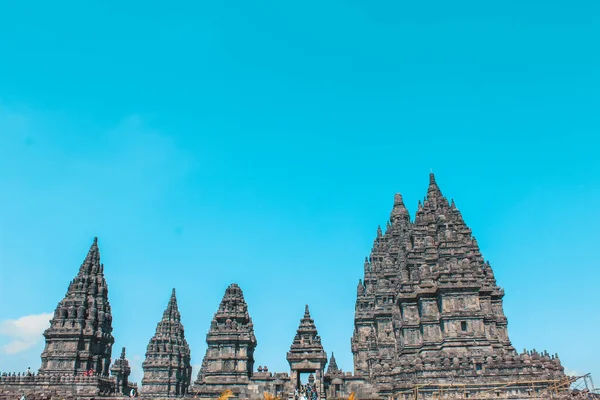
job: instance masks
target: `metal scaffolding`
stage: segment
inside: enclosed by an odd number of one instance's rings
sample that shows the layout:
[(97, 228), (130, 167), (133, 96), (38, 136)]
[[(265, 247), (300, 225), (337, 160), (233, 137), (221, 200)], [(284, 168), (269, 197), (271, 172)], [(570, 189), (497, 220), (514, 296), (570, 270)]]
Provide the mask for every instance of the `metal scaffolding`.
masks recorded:
[(539, 380), (504, 382), (493, 382), (477, 384), (461, 384), (457, 383), (445, 384), (421, 384), (400, 393), (394, 400), (420, 400), (424, 399), (439, 400), (455, 400), (522, 399), (532, 400), (567, 399), (600, 399), (600, 392), (594, 388), (593, 382), (590, 373), (579, 376), (569, 376), (555, 380)]

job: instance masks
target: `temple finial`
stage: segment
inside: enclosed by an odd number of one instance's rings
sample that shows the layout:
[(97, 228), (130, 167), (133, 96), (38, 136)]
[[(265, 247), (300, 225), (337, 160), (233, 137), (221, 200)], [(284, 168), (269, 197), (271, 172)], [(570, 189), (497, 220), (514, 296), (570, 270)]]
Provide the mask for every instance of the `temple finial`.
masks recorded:
[(403, 204), (403, 199), (401, 194), (400, 193), (396, 193), (394, 199), (394, 205), (401, 204)]
[(305, 309), (304, 318), (310, 318), (310, 315), (308, 303), (306, 306), (305, 304)]
[(163, 319), (165, 320), (169, 320), (172, 318), (179, 320), (180, 316), (177, 303), (175, 288), (173, 288), (172, 291), (168, 304), (163, 314)]
[(391, 219), (394, 219), (398, 217), (407, 217), (408, 215), (408, 211), (403, 201), (402, 195), (400, 193), (396, 193), (394, 197), (394, 203), (393, 208), (391, 214)]
[(435, 209), (443, 205), (444, 203), (447, 204), (447, 200), (443, 196), (440, 189), (437, 184), (434, 174), (430, 172), (430, 177), (429, 186), (427, 192), (427, 196), (426, 198), (428, 203)]
[(94, 239), (82, 264), (81, 263), (79, 274), (94, 274), (98, 273), (102, 271), (100, 260), (100, 254), (97, 242), (98, 242), (98, 238), (94, 236)]

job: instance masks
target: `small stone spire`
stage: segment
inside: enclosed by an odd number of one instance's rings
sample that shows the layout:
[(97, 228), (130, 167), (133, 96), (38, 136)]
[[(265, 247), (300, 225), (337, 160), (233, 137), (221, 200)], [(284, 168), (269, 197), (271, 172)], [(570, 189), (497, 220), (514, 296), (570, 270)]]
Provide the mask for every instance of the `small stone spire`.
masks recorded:
[(192, 370), (190, 362), (190, 349), (186, 340), (177, 304), (175, 289), (173, 290), (161, 321), (157, 324), (156, 333), (150, 340), (147, 347), (146, 358), (142, 365), (144, 373), (142, 384), (142, 393), (149, 396), (182, 396), (186, 394), (191, 383), (191, 376)]
[[(311, 318), (308, 305), (306, 305), (304, 315), (300, 322), (300, 324), (288, 355), (291, 353), (304, 352), (308, 351), (325, 355), (321, 341), (321, 339), (318, 333), (313, 319)], [(327, 360), (325, 357), (324, 364)]]
[(129, 394), (129, 385), (128, 378), (131, 372), (131, 369), (128, 361), (126, 358), (126, 350), (123, 346), (120, 358), (116, 359), (112, 366), (110, 370), (112, 375), (116, 378), (116, 384), (118, 392), (122, 394)]
[(334, 356), (334, 355), (333, 351), (332, 353), (327, 370), (326, 374), (329, 375), (339, 374), (341, 372), (339, 369)]
[(180, 321), (180, 314), (178, 308), (176, 296), (176, 291), (173, 287), (171, 296), (168, 304), (163, 314), (163, 320), (172, 320), (178, 322)]
[(427, 201), (432, 208), (436, 208), (447, 202), (444, 198), (442, 193), (439, 187), (436, 182), (434, 174), (430, 172), (429, 186), (427, 192), (427, 198), (426, 196)]
[(363, 279), (359, 279), (359, 281), (357, 287), (357, 296), (359, 296), (363, 294), (364, 292), (364, 286), (362, 280)]
[(405, 205), (403, 201), (402, 195), (400, 193), (396, 193), (394, 197), (394, 203), (393, 208), (391, 214), (393, 220), (393, 217), (402, 216), (408, 216), (408, 212)]
[(86, 274), (99, 271), (101, 267), (100, 260), (100, 254), (98, 246), (98, 238), (94, 236), (93, 242), (88, 252), (84, 261), (80, 267), (79, 275)]

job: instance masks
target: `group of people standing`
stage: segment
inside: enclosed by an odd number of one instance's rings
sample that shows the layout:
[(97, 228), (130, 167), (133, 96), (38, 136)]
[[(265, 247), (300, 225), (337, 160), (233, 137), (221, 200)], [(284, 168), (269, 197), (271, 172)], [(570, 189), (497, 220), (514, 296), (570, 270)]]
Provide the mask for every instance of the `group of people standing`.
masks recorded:
[(295, 393), (294, 400), (317, 400), (318, 398), (318, 391), (315, 384), (307, 384), (305, 385), (301, 385), (300, 388), (295, 390)]

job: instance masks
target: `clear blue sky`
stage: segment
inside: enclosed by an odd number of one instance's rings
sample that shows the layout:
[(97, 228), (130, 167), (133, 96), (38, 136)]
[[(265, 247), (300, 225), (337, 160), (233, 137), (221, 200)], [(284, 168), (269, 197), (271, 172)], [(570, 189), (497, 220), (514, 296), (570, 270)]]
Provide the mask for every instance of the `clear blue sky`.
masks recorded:
[(145, 348), (166, 305), (172, 287), (176, 287), (194, 365), (202, 363), (208, 326), (228, 283), (237, 282), (244, 291), (258, 336), (257, 364), (287, 372), (285, 357), (307, 302), (329, 355), (333, 350), (342, 369), (353, 369), (350, 349), (356, 286), (379, 224), (385, 224), (396, 192), (401, 192), (413, 216), (433, 168), (443, 193), (456, 201), (506, 292), (505, 305), (513, 345), (558, 353), (569, 371), (592, 372), (600, 380), (598, 261), (600, 186), (600, 51), (600, 3), (593, 1), (408, 2), (302, 1), (155, 2), (5, 1), (0, 7), (0, 371), (39, 368), (40, 331), (78, 269), (94, 236), (98, 236), (114, 314), (115, 357), (126, 346), (138, 380)]

